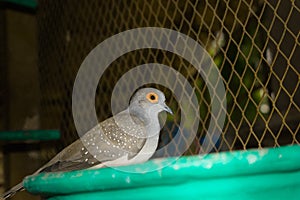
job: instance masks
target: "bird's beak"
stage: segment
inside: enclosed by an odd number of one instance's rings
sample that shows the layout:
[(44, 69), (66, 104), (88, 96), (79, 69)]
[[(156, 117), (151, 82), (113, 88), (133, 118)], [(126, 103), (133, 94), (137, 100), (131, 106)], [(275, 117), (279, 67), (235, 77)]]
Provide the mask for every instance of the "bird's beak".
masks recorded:
[(164, 104), (163, 108), (164, 110), (172, 115), (173, 115), (173, 113), (171, 109), (165, 104)]

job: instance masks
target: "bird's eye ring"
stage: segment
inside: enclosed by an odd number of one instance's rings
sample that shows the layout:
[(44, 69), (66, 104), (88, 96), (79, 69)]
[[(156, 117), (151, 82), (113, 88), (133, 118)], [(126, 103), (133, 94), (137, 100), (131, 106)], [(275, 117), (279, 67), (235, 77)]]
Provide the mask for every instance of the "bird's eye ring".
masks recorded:
[(158, 95), (155, 93), (151, 92), (147, 94), (146, 97), (151, 103), (157, 103), (158, 101)]

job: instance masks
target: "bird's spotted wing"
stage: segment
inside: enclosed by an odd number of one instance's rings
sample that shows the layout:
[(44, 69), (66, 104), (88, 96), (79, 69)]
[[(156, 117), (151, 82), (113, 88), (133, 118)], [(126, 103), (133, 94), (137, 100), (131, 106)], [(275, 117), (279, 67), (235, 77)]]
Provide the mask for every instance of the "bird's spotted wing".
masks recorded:
[(79, 139), (66, 148), (45, 165), (42, 171), (66, 171), (77, 170), (91, 167), (107, 161), (111, 161), (124, 156), (128, 156), (129, 159), (135, 156), (140, 151), (144, 144), (146, 139), (145, 136), (146, 134), (142, 122), (134, 116), (130, 116), (125, 112), (123, 112), (102, 122), (89, 131), (80, 139)]

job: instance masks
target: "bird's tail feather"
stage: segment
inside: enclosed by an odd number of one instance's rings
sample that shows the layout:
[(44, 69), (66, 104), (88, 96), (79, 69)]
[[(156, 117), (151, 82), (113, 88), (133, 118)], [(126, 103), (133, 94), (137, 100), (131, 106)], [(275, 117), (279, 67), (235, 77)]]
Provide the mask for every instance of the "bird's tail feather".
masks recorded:
[(19, 191), (22, 191), (24, 189), (23, 184), (23, 182), (20, 183), (16, 185), (6, 192), (4, 194), (0, 195), (0, 199), (3, 200), (4, 200), (12, 196)]
[[(9, 190), (4, 193), (5, 194), (0, 194), (0, 200), (4, 200), (9, 198), (14, 195), (18, 192), (24, 190), (23, 183), (23, 181), (13, 187)], [(52, 165), (51, 161), (49, 162), (42, 167), (32, 174), (33, 175), (39, 174), (42, 171), (46, 168)]]

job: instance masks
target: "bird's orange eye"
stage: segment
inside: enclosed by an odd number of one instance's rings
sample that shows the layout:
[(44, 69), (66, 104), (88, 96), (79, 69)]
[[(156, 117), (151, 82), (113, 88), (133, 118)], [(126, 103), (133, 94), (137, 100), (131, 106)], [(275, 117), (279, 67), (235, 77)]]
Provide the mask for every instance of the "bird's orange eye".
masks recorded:
[(151, 103), (157, 103), (158, 101), (158, 95), (155, 93), (151, 92), (147, 94), (146, 97)]

